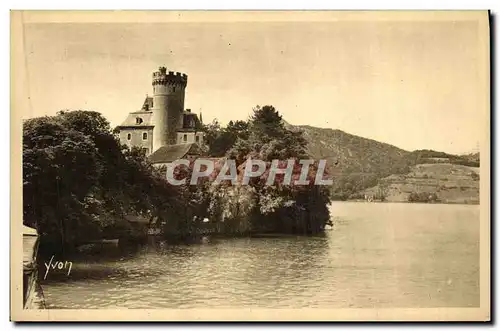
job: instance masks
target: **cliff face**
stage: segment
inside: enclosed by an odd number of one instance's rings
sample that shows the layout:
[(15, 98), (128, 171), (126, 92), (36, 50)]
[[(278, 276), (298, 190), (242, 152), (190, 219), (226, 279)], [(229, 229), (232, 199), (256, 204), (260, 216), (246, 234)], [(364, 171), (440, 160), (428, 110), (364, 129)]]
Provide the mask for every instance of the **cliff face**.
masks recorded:
[(479, 168), (447, 163), (441, 164), (420, 164), (412, 167), (410, 173), (401, 175), (391, 175), (380, 180), (379, 184), (363, 191), (362, 194), (369, 196), (376, 196), (382, 192), (385, 196), (386, 201), (395, 202), (407, 202), (411, 194), (436, 194), (438, 202), (447, 203), (479, 204)]

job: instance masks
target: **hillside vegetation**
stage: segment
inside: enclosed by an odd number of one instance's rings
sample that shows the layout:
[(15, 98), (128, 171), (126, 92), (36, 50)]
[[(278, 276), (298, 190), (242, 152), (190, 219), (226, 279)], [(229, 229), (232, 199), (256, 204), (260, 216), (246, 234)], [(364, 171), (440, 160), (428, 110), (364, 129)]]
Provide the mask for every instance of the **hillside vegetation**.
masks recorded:
[[(33, 118), (23, 122), (23, 224), (37, 229), (41, 239), (40, 250), (48, 256), (56, 253), (66, 255), (78, 252), (80, 246), (106, 239), (119, 239), (121, 246), (146, 240), (147, 226), (155, 226), (167, 238), (174, 240), (193, 240), (207, 230), (223, 235), (278, 234), (318, 234), (323, 232), (330, 219), (328, 205), (331, 193), (328, 187), (313, 185), (319, 166), (311, 164), (307, 178), (311, 185), (286, 185), (283, 178), (274, 181), (274, 186), (267, 185), (268, 170), (260, 177), (253, 177), (244, 186), (232, 181), (215, 181), (223, 168), (223, 160), (216, 165), (210, 176), (203, 177), (193, 186), (188, 180), (196, 167), (193, 160), (185, 167), (176, 167), (174, 176), (177, 180), (184, 179), (184, 184), (174, 185), (167, 179), (166, 168), (153, 165), (140, 148), (121, 145), (119, 138), (111, 129), (109, 122), (97, 111), (61, 111), (57, 115)], [(245, 174), (246, 159), (260, 159), (269, 170), (272, 160), (297, 160), (292, 175), (295, 182), (302, 174), (298, 160), (307, 159), (306, 141), (300, 133), (287, 130), (278, 111), (271, 106), (253, 108), (253, 114), (247, 122), (232, 123), (228, 128), (220, 129), (217, 125), (207, 126), (207, 135), (211, 142), (209, 150), (218, 156), (223, 150), (226, 157), (235, 161), (234, 173), (240, 180)]]
[[(419, 173), (423, 170), (430, 172), (424, 175), (433, 178), (443, 178), (438, 180), (446, 181), (445, 177), (452, 183), (458, 180), (454, 174), (463, 173), (461, 176), (471, 179), (468, 167), (479, 168), (479, 153), (460, 156), (432, 150), (419, 150), (410, 152), (388, 144), (350, 134), (339, 130), (320, 128), (309, 126), (294, 126), (283, 121), (286, 128), (303, 137), (307, 143), (307, 155), (316, 160), (326, 159), (329, 177), (334, 181), (331, 190), (331, 196), (333, 200), (364, 199), (366, 194), (373, 195), (373, 191), (379, 190), (379, 183), (384, 188), (384, 179), (394, 175), (403, 187), (402, 194), (396, 201), (406, 198), (412, 193), (411, 201), (423, 201), (429, 199), (429, 192), (421, 190), (426, 188), (427, 183), (419, 181)], [(244, 141), (248, 139), (249, 129), (249, 124), (243, 121), (230, 122), (226, 127), (222, 127), (218, 122), (214, 122), (205, 126), (206, 136), (209, 147), (209, 154), (213, 156), (224, 156), (237, 140)], [(474, 183), (467, 183), (463, 185), (459, 184), (450, 184), (448, 189), (452, 191), (457, 189), (462, 193), (453, 195), (444, 200), (455, 201), (462, 199), (469, 201), (476, 201), (479, 194)], [(444, 186), (438, 183), (435, 189), (428, 188), (430, 192), (437, 192), (439, 186)], [(437, 166), (417, 167), (425, 164)], [(384, 198), (375, 196), (376, 201)], [(429, 200), (436, 201), (435, 195)], [(470, 192), (465, 188), (470, 186)], [(371, 192), (366, 190), (372, 188)]]
[(344, 200), (354, 193), (377, 184), (378, 180), (392, 174), (402, 174), (410, 171), (408, 160), (409, 152), (391, 145), (349, 134), (339, 130), (325, 129), (308, 126), (300, 126), (308, 143), (308, 151), (314, 159), (326, 159), (329, 172), (334, 180), (332, 191), (334, 199)]
[[(384, 185), (392, 181), (398, 182), (399, 188), (394, 187), (392, 201), (405, 201), (412, 192), (438, 192), (438, 196), (442, 196), (443, 202), (454, 202), (465, 201), (469, 203), (476, 203), (479, 198), (479, 178), (473, 179), (471, 173), (479, 173), (479, 153), (461, 156), (432, 150), (417, 150), (412, 152), (401, 149), (392, 145), (361, 137), (338, 130), (313, 127), (309, 126), (288, 126), (293, 129), (302, 131), (308, 143), (308, 150), (311, 156), (316, 159), (326, 159), (328, 169), (334, 180), (332, 195), (335, 200), (359, 199), (366, 194), (373, 194), (380, 189), (379, 184), (385, 189)], [(394, 193), (399, 189), (402, 193)]]
[(377, 185), (362, 192), (361, 197), (365, 195), (370, 196), (378, 196), (383, 195), (385, 201), (398, 202), (430, 202), (479, 204), (479, 168), (447, 163), (440, 163), (438, 164), (420, 164), (413, 167), (410, 173), (402, 175), (392, 175), (385, 178), (381, 179)]

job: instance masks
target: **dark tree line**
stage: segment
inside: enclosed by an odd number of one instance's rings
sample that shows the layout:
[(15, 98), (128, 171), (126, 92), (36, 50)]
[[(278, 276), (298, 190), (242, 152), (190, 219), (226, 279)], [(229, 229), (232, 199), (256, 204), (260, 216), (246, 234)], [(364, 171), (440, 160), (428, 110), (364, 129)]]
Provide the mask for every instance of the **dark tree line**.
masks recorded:
[(81, 243), (102, 238), (129, 235), (134, 229), (124, 216), (134, 215), (153, 220), (155, 216), (161, 216), (182, 198), (179, 188), (168, 185), (159, 171), (149, 163), (140, 149), (130, 149), (120, 145), (118, 138), (113, 134), (107, 120), (98, 113), (90, 111), (62, 111), (55, 116), (35, 118), (25, 121), (23, 125), (23, 215), (25, 224), (37, 228), (42, 237), (42, 242), (61, 250), (71, 250)]
[(224, 219), (224, 227), (236, 232), (240, 231), (309, 234), (322, 232), (330, 219), (328, 207), (330, 200), (330, 187), (314, 185), (314, 181), (317, 169), (317, 163), (312, 165), (308, 175), (309, 185), (283, 185), (283, 176), (277, 176), (276, 184), (269, 186), (266, 182), (272, 160), (280, 160), (284, 162), (290, 159), (295, 160), (292, 183), (299, 178), (300, 172), (299, 160), (312, 158), (307, 152), (307, 142), (300, 131), (293, 131), (286, 128), (281, 116), (273, 106), (255, 107), (251, 118), (246, 122), (229, 123), (228, 127), (222, 129), (218, 127), (214, 130), (213, 126), (208, 130), (215, 139), (209, 141), (210, 150), (225, 151), (225, 158), (235, 160), (238, 168), (239, 176), (243, 174), (245, 161), (250, 158), (265, 161), (269, 169), (261, 177), (251, 178), (249, 187), (241, 187), (225, 184), (211, 187), (212, 193), (212, 213), (218, 219)]
[[(268, 232), (309, 233), (321, 232), (329, 221), (329, 188), (321, 186), (289, 186), (278, 184), (271, 187), (264, 185), (265, 177), (252, 179), (251, 185), (242, 188), (223, 184), (213, 186), (208, 179), (197, 185), (172, 186), (166, 181), (164, 168), (155, 168), (140, 149), (122, 146), (105, 118), (100, 113), (89, 111), (62, 111), (55, 115), (26, 120), (23, 124), (23, 223), (37, 229), (47, 246), (54, 250), (71, 251), (80, 244), (93, 240), (131, 236), (137, 229), (127, 220), (130, 215), (141, 217), (164, 227), (166, 232), (189, 236), (202, 226), (201, 220), (208, 217), (219, 232), (230, 233)], [(266, 161), (309, 158), (306, 152), (306, 142), (301, 133), (287, 130), (278, 112), (272, 106), (256, 107), (249, 121), (232, 122), (223, 129), (216, 123), (205, 127), (209, 149), (212, 155), (236, 159), (240, 174), (245, 160), (250, 157)], [(314, 179), (316, 168), (312, 166), (309, 178)], [(298, 167), (294, 173), (296, 179), (300, 172)]]
[(247, 121), (230, 121), (226, 127), (222, 127), (218, 121), (214, 120), (213, 122), (203, 127), (205, 134), (205, 141), (207, 144), (209, 149), (208, 153), (212, 156), (217, 157), (225, 156), (228, 150), (235, 144), (238, 139), (246, 140), (249, 136), (249, 129)]

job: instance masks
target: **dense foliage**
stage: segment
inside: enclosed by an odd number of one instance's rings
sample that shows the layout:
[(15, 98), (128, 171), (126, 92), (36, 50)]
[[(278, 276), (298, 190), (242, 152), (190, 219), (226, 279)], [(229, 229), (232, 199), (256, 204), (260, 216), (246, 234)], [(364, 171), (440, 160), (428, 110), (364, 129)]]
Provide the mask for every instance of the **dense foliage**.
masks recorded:
[(388, 144), (350, 134), (339, 130), (306, 126), (289, 126), (296, 129), (301, 130), (308, 143), (308, 151), (316, 159), (326, 159), (329, 165), (328, 169), (334, 181), (332, 188), (332, 200), (345, 200), (359, 197), (364, 190), (375, 186), (388, 175), (400, 175), (409, 173), (414, 165), (428, 163), (448, 163), (479, 167), (479, 154), (456, 155), (430, 150), (418, 150), (410, 152)]
[[(29, 119), (23, 125), (23, 215), (25, 224), (36, 228), (50, 248), (65, 251), (72, 250), (80, 244), (104, 238), (129, 237), (142, 231), (130, 218), (140, 218), (163, 228), (166, 234), (187, 237), (210, 225), (221, 233), (277, 232), (308, 234), (321, 232), (329, 221), (328, 203), (330, 199), (328, 187), (312, 185), (302, 186), (281, 185), (280, 174), (276, 185), (266, 186), (267, 171), (260, 177), (253, 178), (248, 186), (233, 185), (228, 181), (213, 185), (213, 178), (205, 178), (196, 185), (171, 186), (165, 178), (165, 168), (153, 167), (140, 149), (123, 147), (105, 119), (100, 113), (89, 111), (63, 111), (54, 116)], [(272, 159), (295, 160), (294, 179), (298, 178), (300, 171), (297, 160), (308, 157), (305, 140), (301, 133), (287, 130), (278, 112), (272, 106), (256, 107), (253, 115), (248, 122), (236, 121), (223, 128), (215, 122), (205, 128), (212, 156), (232, 158), (236, 160), (240, 177), (244, 170), (244, 162), (249, 158), (258, 158), (270, 164)], [(186, 169), (176, 169), (178, 175), (189, 176), (193, 164)], [(318, 165), (312, 165), (308, 177), (312, 184)]]
[(437, 163), (448, 163), (461, 165), (473, 167), (479, 167), (480, 165), (479, 154), (461, 155), (457, 155), (449, 154), (444, 152), (440, 152), (432, 150), (417, 150), (410, 153), (407, 159), (410, 164)]
[[(140, 149), (130, 149), (121, 145), (106, 119), (96, 112), (86, 111), (63, 111), (54, 116), (26, 120), (23, 125), (23, 215), (25, 224), (37, 228), (42, 237), (42, 242), (51, 242), (51, 247), (69, 251), (81, 243), (104, 238), (119, 238), (141, 235), (142, 228), (129, 219), (136, 217), (162, 228), (166, 234), (187, 238), (207, 229), (220, 233), (243, 234), (266, 232), (308, 234), (321, 232), (330, 221), (328, 206), (331, 199), (344, 199), (355, 197), (364, 189), (379, 184), (379, 190), (373, 195), (373, 199), (383, 201), (387, 194), (387, 187), (380, 184), (380, 179), (394, 173), (405, 173), (415, 164), (431, 162), (448, 162), (469, 165), (479, 165), (479, 155), (458, 156), (429, 150), (407, 152), (388, 145), (346, 134), (341, 131), (303, 127), (298, 129), (287, 125), (273, 106), (255, 107), (248, 121), (232, 121), (224, 128), (216, 121), (203, 127), (209, 155), (219, 159), (212, 177), (203, 179), (196, 185), (171, 186), (165, 179), (165, 169), (153, 167)], [(236, 160), (237, 177), (241, 180), (247, 159), (264, 160), (268, 170), (259, 177), (252, 178), (246, 187), (227, 180), (214, 184), (214, 178), (223, 170), (223, 165), (226, 159)], [(310, 184), (303, 186), (292, 185), (300, 176), (301, 167), (298, 160), (311, 159), (327, 159), (328, 176), (334, 179), (333, 187), (313, 185), (319, 164), (312, 164), (307, 175)], [(285, 167), (287, 160), (293, 160), (294, 167), (291, 185), (283, 185), (283, 175), (277, 175), (275, 185), (266, 185), (270, 164), (273, 159), (281, 160), (280, 167)], [(410, 194), (409, 202), (438, 202), (438, 196), (424, 192)], [(190, 167), (176, 170), (178, 176), (189, 176), (193, 167), (192, 162)]]
[(162, 214), (169, 207), (177, 204), (182, 194), (177, 193), (179, 189), (166, 184), (160, 173), (148, 163), (142, 151), (121, 146), (118, 139), (112, 133), (108, 122), (98, 112), (84, 111), (63, 112), (56, 116), (36, 118), (25, 121), (23, 127), (23, 207), (24, 224), (38, 228), (44, 242), (49, 242), (60, 249), (72, 249), (80, 243), (95, 239), (125, 235), (134, 230), (133, 225), (125, 217), (131, 215), (149, 219)]
[(212, 193), (211, 211), (212, 217), (223, 220), (225, 228), (235, 231), (294, 233), (308, 234), (322, 232), (330, 220), (328, 206), (330, 199), (330, 192), (329, 187), (314, 185), (317, 168), (317, 164), (311, 165), (307, 178), (311, 184), (306, 186), (294, 185), (283, 185), (283, 175), (276, 175), (276, 184), (271, 186), (266, 184), (272, 160), (281, 160), (280, 167), (286, 167), (286, 160), (294, 160), (294, 169), (291, 184), (299, 178), (301, 169), (299, 159), (310, 159), (307, 149), (307, 143), (300, 131), (292, 131), (285, 128), (283, 120), (273, 106), (255, 107), (252, 117), (246, 125), (240, 125), (235, 134), (236, 140), (226, 153), (226, 159), (235, 160), (239, 176), (243, 175), (245, 163), (249, 159), (257, 159), (266, 162), (267, 170), (260, 177), (252, 178), (248, 186), (233, 185), (227, 181), (217, 185), (211, 185), (210, 189)]
[(213, 122), (203, 127), (205, 134), (205, 140), (209, 148), (208, 154), (215, 157), (223, 157), (227, 152), (235, 143), (239, 139), (247, 140), (249, 135), (248, 126), (248, 122), (244, 121), (230, 121), (226, 127), (222, 127), (218, 121), (214, 120)]
[(422, 192), (412, 192), (408, 197), (408, 202), (430, 203), (434, 203), (439, 201), (439, 199), (436, 193)]

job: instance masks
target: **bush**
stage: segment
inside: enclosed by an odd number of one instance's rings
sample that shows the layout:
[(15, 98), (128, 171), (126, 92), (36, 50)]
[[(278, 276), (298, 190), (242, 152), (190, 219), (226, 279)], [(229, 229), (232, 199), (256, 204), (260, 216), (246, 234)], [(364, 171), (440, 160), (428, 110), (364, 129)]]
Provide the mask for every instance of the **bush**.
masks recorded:
[(411, 192), (408, 198), (408, 201), (411, 202), (430, 203), (437, 202), (439, 201), (439, 199), (436, 193), (422, 192)]
[(361, 192), (357, 192), (352, 194), (349, 197), (349, 199), (356, 200), (364, 200), (366, 195)]

